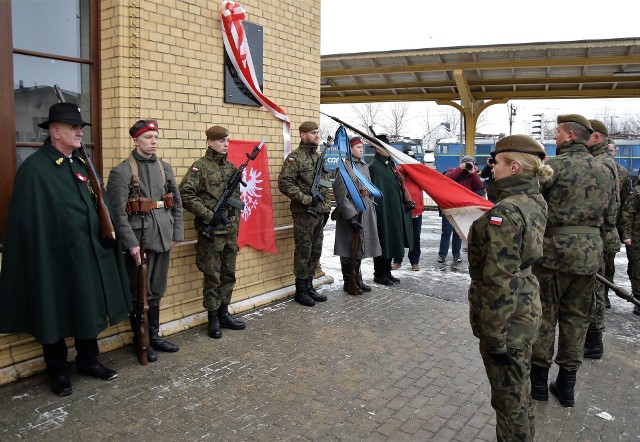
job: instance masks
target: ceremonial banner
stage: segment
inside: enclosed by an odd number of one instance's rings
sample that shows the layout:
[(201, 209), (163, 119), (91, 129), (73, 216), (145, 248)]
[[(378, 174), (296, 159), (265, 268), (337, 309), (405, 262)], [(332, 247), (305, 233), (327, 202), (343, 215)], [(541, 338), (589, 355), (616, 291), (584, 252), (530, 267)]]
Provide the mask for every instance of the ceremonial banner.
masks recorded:
[[(267, 146), (264, 145), (255, 159), (249, 162), (243, 173), (242, 179), (248, 186), (240, 185), (240, 199), (246, 205), (241, 213), (238, 242), (239, 248), (248, 245), (256, 249), (273, 253), (277, 253), (274, 230), (274, 224), (271, 191), (268, 165)], [(247, 161), (247, 154), (251, 153), (254, 147), (258, 145), (259, 141), (251, 141), (229, 140), (228, 161), (237, 166)]]
[(242, 21), (246, 20), (247, 16), (242, 6), (238, 3), (226, 0), (222, 2), (220, 14), (222, 35), (226, 51), (230, 59), (240, 78), (259, 103), (269, 111), (277, 118), (283, 122), (284, 153), (285, 159), (291, 151), (291, 123), (283, 110), (265, 96), (260, 89), (243, 26)]
[(493, 207), (493, 203), (471, 191), (440, 173), (432, 169), (376, 138), (344, 122), (338, 118), (321, 112), (325, 115), (363, 137), (370, 142), (382, 148), (389, 153), (394, 160), (398, 163), (412, 180), (432, 198), (447, 217), (462, 239), (467, 243), (467, 235), (472, 222), (480, 216), (485, 211)]

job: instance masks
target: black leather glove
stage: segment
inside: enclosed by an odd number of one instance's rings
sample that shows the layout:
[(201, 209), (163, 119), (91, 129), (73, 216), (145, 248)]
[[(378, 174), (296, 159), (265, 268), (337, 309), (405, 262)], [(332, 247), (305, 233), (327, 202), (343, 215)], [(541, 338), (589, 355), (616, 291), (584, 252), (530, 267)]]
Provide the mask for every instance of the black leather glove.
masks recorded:
[(222, 222), (222, 216), (219, 214), (214, 213), (214, 215), (212, 219), (209, 224), (212, 228), (217, 226), (218, 225)]
[(310, 205), (311, 207), (315, 207), (319, 201), (319, 200), (316, 196), (312, 196), (312, 199)]
[(354, 217), (346, 221), (351, 229), (356, 230), (363, 229), (363, 226), (357, 221), (356, 217)]
[(503, 353), (489, 353), (490, 357), (497, 363), (501, 365), (507, 366), (510, 365), (515, 364), (515, 360), (513, 358), (509, 349), (507, 349), (507, 352)]
[(324, 213), (324, 216), (323, 227), (326, 226), (327, 223), (330, 216), (330, 214), (328, 213)]
[(405, 208), (406, 211), (410, 211), (416, 208), (415, 203), (413, 200), (408, 203), (406, 203)]

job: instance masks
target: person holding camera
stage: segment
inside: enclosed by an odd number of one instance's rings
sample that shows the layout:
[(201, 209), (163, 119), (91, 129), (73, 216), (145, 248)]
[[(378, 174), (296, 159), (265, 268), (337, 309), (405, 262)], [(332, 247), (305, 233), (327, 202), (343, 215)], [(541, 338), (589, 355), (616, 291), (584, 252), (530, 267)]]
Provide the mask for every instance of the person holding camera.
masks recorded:
[[(479, 175), (474, 170), (474, 159), (470, 156), (464, 156), (459, 166), (450, 169), (443, 174), (469, 190), (476, 192), (485, 188)], [(441, 212), (442, 222), (442, 231), (437, 263), (445, 263), (450, 244), (451, 242), (453, 258), (455, 263), (461, 263), (462, 261), (460, 254), (461, 246), (461, 237), (455, 232), (453, 226)]]
[[(138, 293), (138, 266), (141, 262), (140, 243), (144, 221), (144, 246), (148, 269), (148, 295), (149, 312), (148, 316), (150, 344), (147, 354), (149, 363), (158, 360), (155, 351), (170, 352), (178, 352), (178, 346), (161, 338), (159, 334), (160, 301), (166, 291), (171, 252), (178, 243), (184, 240), (182, 203), (176, 180), (171, 165), (157, 157), (159, 130), (156, 120), (138, 120), (129, 130), (129, 134), (132, 138), (133, 149), (129, 157), (116, 166), (110, 171), (107, 188), (108, 194), (113, 206), (115, 226), (125, 251), (125, 260), (134, 306), (137, 301)], [(130, 313), (130, 319), (135, 341), (137, 340), (136, 325), (138, 320), (135, 313)]]

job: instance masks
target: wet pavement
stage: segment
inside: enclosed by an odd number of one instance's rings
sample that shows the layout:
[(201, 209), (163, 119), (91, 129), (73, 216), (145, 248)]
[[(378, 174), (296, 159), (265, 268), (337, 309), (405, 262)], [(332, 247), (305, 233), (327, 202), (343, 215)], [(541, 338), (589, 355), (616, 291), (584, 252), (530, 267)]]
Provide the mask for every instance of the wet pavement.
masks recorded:
[[(222, 340), (209, 339), (203, 326), (170, 336), (181, 348), (177, 354), (159, 354), (158, 363), (138, 366), (131, 346), (100, 355), (102, 363), (119, 371), (119, 378), (108, 383), (72, 374), (73, 394), (61, 399), (50, 392), (45, 374), (0, 387), (0, 440), (57, 440), (140, 441), (152, 439), (163, 441), (379, 440), (490, 441), (495, 439), (495, 415), (490, 405), (489, 386), (469, 323), (466, 292), (469, 281), (465, 258), (462, 265), (436, 264), (440, 225), (437, 212), (425, 212), (423, 225), (421, 271), (410, 271), (407, 260), (395, 274), (402, 282), (390, 288), (373, 284), (371, 259), (364, 261), (363, 272), (374, 291), (355, 297), (343, 293), (338, 259), (333, 256), (333, 224), (327, 225), (322, 269), (336, 280), (320, 289), (330, 300), (307, 309), (289, 299), (237, 315), (247, 323), (246, 331), (223, 331)], [(605, 355), (601, 361), (586, 360), (578, 373), (575, 408), (563, 408), (552, 396), (548, 403), (536, 403), (537, 441), (640, 441), (640, 318), (631, 314), (632, 305), (616, 297), (607, 313), (608, 327), (604, 337)], [(617, 256), (617, 282), (628, 288), (625, 272), (626, 259), (623, 252)], [(558, 372), (553, 366), (550, 378)]]

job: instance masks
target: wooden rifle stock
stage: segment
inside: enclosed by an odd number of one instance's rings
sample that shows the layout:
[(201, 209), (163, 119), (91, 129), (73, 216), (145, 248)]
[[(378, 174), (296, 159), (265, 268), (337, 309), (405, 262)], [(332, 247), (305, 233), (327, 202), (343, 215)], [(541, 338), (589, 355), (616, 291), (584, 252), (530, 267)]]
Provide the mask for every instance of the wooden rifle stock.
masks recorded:
[(148, 291), (147, 278), (147, 263), (145, 254), (144, 239), (144, 215), (142, 215), (142, 224), (140, 246), (140, 252), (141, 262), (138, 266), (137, 291), (136, 313), (135, 317), (137, 322), (135, 325), (137, 329), (136, 352), (140, 365), (147, 365), (148, 361), (148, 351), (150, 344), (148, 316), (148, 312), (149, 308), (147, 295)]
[[(113, 245), (116, 239), (114, 226), (109, 212), (104, 200), (102, 185), (98, 174), (91, 160), (85, 145), (81, 140), (81, 146), (80, 150), (81, 156), (87, 168), (91, 189), (95, 199), (95, 204), (99, 219), (100, 238), (105, 245)], [(54, 89), (60, 103), (64, 103), (65, 100), (59, 85), (55, 84)]]
[[(349, 295), (358, 295), (358, 289), (357, 285), (358, 281), (357, 268), (357, 253), (361, 246), (363, 233), (361, 229), (355, 229), (353, 232), (353, 236), (351, 246), (350, 263), (349, 274), (348, 291), (347, 289)], [(357, 216), (358, 223), (362, 224), (362, 215), (360, 212)]]
[(640, 308), (640, 300), (636, 299), (633, 295), (626, 290), (622, 288), (617, 286), (606, 279), (602, 276), (596, 273), (596, 278), (599, 282), (608, 287), (619, 297), (631, 303)]

